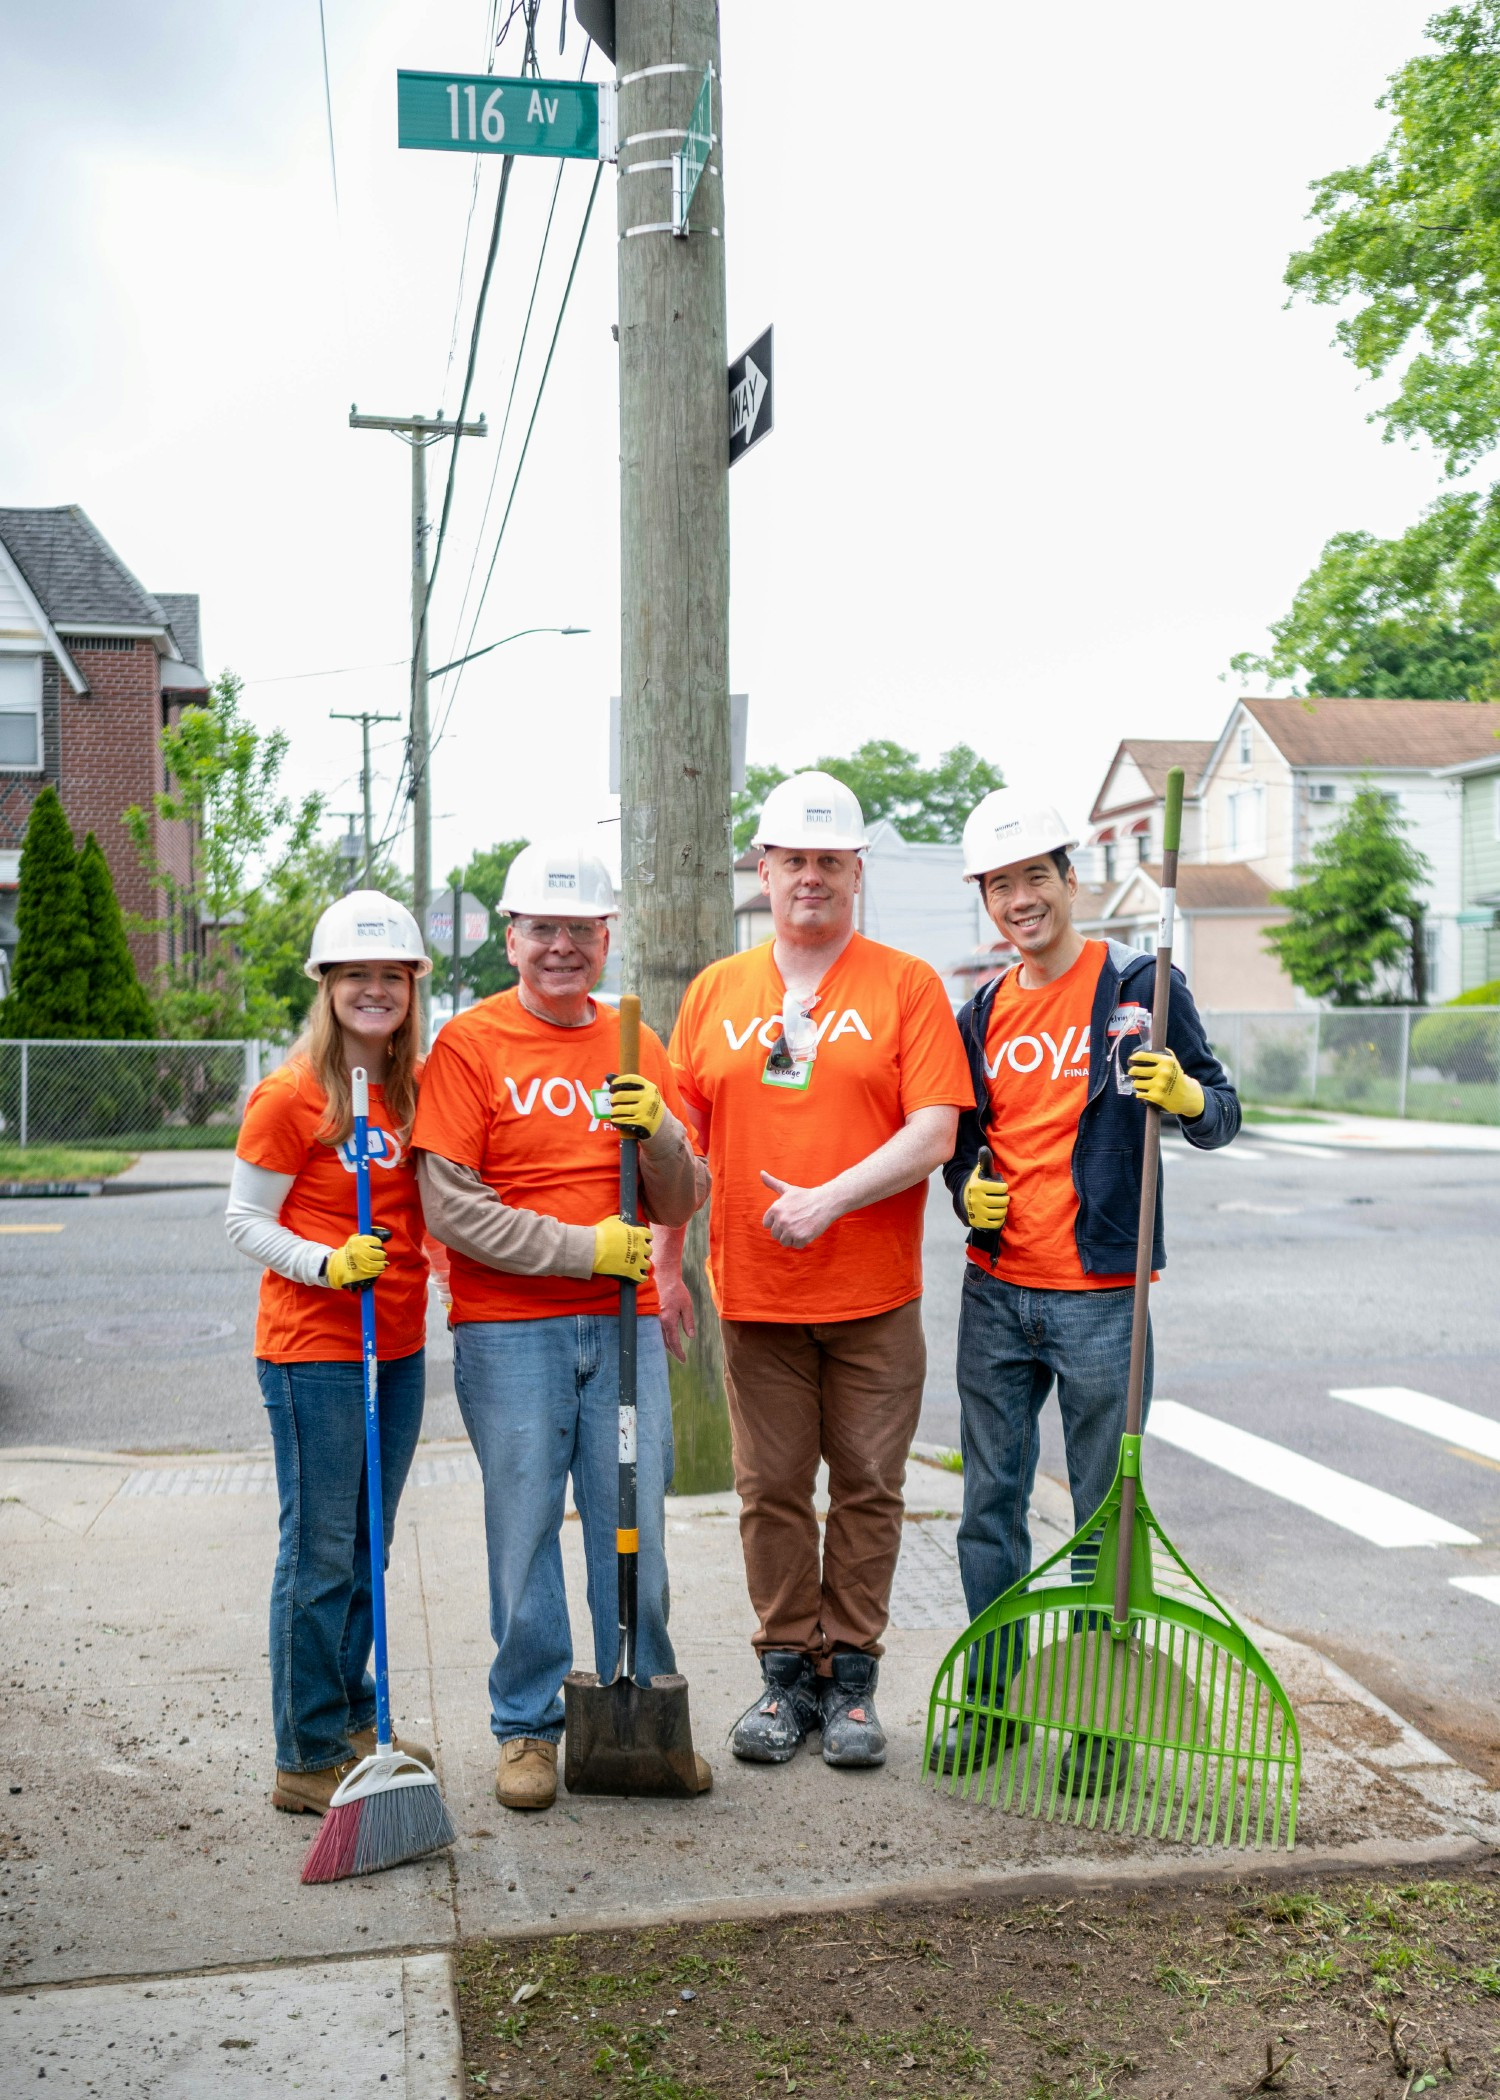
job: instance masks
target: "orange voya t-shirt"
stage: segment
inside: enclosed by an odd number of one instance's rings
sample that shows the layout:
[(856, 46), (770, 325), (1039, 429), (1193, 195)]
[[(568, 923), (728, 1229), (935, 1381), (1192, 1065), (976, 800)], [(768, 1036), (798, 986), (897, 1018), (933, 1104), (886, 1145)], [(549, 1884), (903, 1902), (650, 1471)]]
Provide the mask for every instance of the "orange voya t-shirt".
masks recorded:
[[(328, 1098), (307, 1063), (299, 1056), (278, 1067), (251, 1092), (235, 1149), (250, 1165), (296, 1177), (282, 1207), (279, 1223), (301, 1236), (336, 1249), (358, 1229), (353, 1139), (338, 1147), (316, 1139)], [(382, 1360), (412, 1354), (424, 1345), (428, 1266), (422, 1247), (423, 1217), (412, 1157), (391, 1122), (381, 1086), (370, 1087), (369, 1134), (373, 1223), (389, 1228), (388, 1265), (376, 1285), (377, 1349)], [(300, 1284), (267, 1270), (262, 1279), (256, 1337), (256, 1355), (271, 1362), (358, 1361), (362, 1353), (360, 1301), (353, 1292)]]
[(770, 942), (709, 966), (689, 985), (670, 1045), (685, 1099), (707, 1120), (707, 1151), (713, 1175), (709, 1275), (720, 1312), (732, 1320), (813, 1323), (875, 1316), (919, 1296), (925, 1182), (842, 1218), (807, 1249), (794, 1251), (777, 1243), (761, 1221), (775, 1196), (760, 1179), (762, 1169), (793, 1185), (816, 1186), (861, 1161), (900, 1130), (910, 1112), (936, 1105), (965, 1106), (973, 1097), (966, 1057), (942, 983), (927, 962), (856, 934), (822, 981), (809, 1015), (819, 1038), (805, 1089), (766, 1083), (767, 1059), (780, 1033), (785, 989)]
[[(592, 1225), (619, 1211), (620, 1150), (615, 1130), (596, 1113), (595, 1098), (620, 1066), (618, 1010), (599, 1002), (586, 1026), (560, 1027), (528, 1012), (513, 988), (485, 1000), (444, 1025), (427, 1060), (413, 1145), (477, 1171), (507, 1206), (541, 1213), (567, 1224)], [(619, 1282), (614, 1277), (516, 1276), (450, 1251), (451, 1321), (506, 1321), (619, 1311)], [(682, 1119), (682, 1102), (660, 1038), (642, 1026), (640, 1070), (657, 1084), (669, 1108)], [(658, 1311), (656, 1289), (650, 1281), (638, 1291), (637, 1310), (643, 1315)]]
[(1020, 986), (1020, 967), (1011, 968), (997, 989), (986, 1036), (985, 1057), (990, 1109), (988, 1138), (997, 1173), (1010, 1186), (1011, 1198), (996, 1257), (970, 1247), (969, 1259), (1004, 1281), (1033, 1288), (1072, 1290), (1115, 1287), (1133, 1282), (1131, 1275), (1086, 1274), (1075, 1239), (1079, 1204), (1071, 1169), (1079, 1117), (1088, 1099), (1091, 1020), (1096, 989), (1108, 944), (1089, 940), (1071, 968), (1051, 984), (1031, 991)]

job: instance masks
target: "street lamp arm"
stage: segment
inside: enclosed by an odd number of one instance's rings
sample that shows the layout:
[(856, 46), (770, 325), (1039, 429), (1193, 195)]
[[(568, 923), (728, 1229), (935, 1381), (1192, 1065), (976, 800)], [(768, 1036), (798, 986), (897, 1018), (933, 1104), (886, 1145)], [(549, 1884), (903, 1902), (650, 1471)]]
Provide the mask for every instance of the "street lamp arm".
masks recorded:
[(434, 679), (517, 639), (536, 634), (554, 634), (568, 636), (590, 633), (590, 629), (571, 626), (560, 627), (539, 626), (520, 630), (480, 649), (469, 653), (431, 671), (428, 678)]

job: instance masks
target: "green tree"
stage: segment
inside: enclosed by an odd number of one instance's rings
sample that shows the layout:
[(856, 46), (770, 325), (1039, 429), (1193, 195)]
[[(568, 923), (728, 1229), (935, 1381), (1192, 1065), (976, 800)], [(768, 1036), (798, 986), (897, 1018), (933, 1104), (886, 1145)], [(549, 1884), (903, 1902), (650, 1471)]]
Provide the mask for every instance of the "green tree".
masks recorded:
[(1309, 248), (1291, 257), (1285, 278), (1293, 296), (1341, 308), (1335, 338), (1359, 370), (1372, 379), (1399, 372), (1394, 396), (1374, 412), (1389, 436), (1426, 437), (1454, 474), (1486, 454), (1500, 434), (1500, 0), (1471, 0), (1435, 14), (1426, 26), (1431, 45), (1394, 74), (1380, 104), (1395, 120), (1385, 146), (1362, 166), (1339, 169), (1314, 182), (1312, 216), (1323, 228)]
[(289, 741), (283, 732), (260, 732), (240, 711), (241, 681), (228, 671), (216, 682), (209, 705), (185, 710), (178, 725), (164, 730), (160, 741), (170, 786), (153, 798), (158, 816), (190, 825), (191, 873), (185, 878), (155, 856), (150, 813), (136, 805), (123, 818), (149, 872), (166, 893), (172, 914), (206, 930), (207, 949), (191, 951), (160, 971), (156, 1001), (165, 1033), (188, 1035), (282, 1035), (292, 1027), (307, 1003), (288, 963), (301, 931), (342, 888), (342, 879), (327, 884), (328, 856), (318, 857), (316, 835), (324, 800), (314, 793), (295, 803), (280, 788)]
[(10, 992), (0, 1007), (0, 1036), (15, 1038), (82, 1038), (94, 1033), (89, 1021), (89, 975), (93, 954), (86, 904), (70, 827), (55, 789), (45, 786), (33, 802), (22, 847), (17, 910), (17, 939)]
[(1337, 533), (1326, 543), (1317, 565), (1300, 586), (1288, 614), (1272, 626), (1272, 649), (1236, 655), (1231, 667), (1242, 676), (1288, 680), (1296, 691), (1316, 695), (1435, 699), (1500, 698), (1500, 490), (1444, 493), (1402, 536), (1386, 540), (1358, 531)]
[[(499, 902), (510, 865), (528, 841), (522, 838), (502, 841), (473, 853), (464, 869), (452, 869), (447, 878), (449, 887), (465, 888), (494, 911)], [(517, 983), (517, 974), (506, 958), (504, 920), (496, 922), (483, 945), (463, 961), (461, 974), (464, 990), (478, 998), (488, 997)], [(451, 993), (451, 953), (441, 954), (434, 950), (433, 988), (436, 995), (446, 996)]]
[[(917, 753), (887, 739), (871, 739), (845, 758), (820, 757), (816, 766), (844, 782), (857, 794), (868, 825), (889, 818), (908, 841), (925, 843), (956, 840), (970, 811), (985, 794), (1004, 785), (1002, 773), (964, 744), (957, 744), (931, 767), (922, 767)], [(788, 775), (774, 766), (747, 766), (746, 787), (732, 798), (735, 851), (749, 846), (767, 793)]]
[(77, 870), (83, 898), (86, 924), (92, 952), (88, 973), (87, 1033), (99, 1039), (149, 1039), (158, 1033), (151, 1002), (138, 977), (108, 863), (94, 833), (90, 830), (77, 860)]
[(1300, 990), (1344, 1008), (1367, 1003), (1380, 975), (1408, 957), (1416, 1004), (1426, 998), (1421, 904), (1418, 892), (1429, 862), (1404, 837), (1407, 826), (1382, 790), (1361, 786), (1343, 820), (1313, 846), (1311, 864), (1297, 869), (1298, 885), (1272, 894), (1274, 902), (1288, 911), (1288, 920), (1266, 932), (1265, 941)]

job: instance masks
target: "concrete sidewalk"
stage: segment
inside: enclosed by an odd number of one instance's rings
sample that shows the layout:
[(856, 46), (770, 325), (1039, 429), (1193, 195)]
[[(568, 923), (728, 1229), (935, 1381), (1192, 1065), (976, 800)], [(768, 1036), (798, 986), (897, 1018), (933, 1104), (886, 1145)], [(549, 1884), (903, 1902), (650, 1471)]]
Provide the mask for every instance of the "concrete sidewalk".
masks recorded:
[[(276, 2016), (310, 2047), (339, 2005), (345, 2076), (428, 2097), (461, 2090), (453, 2044), (437, 2072), (446, 1983), (411, 1979), (397, 1957), (448, 1949), (460, 1938), (854, 1902), (989, 1883), (1242, 1873), (1286, 1856), (1200, 1851), (1042, 1824), (934, 1794), (917, 1779), (928, 1692), (937, 1664), (966, 1620), (954, 1557), (959, 1477), (915, 1461), (880, 1699), (892, 1751), (883, 1771), (834, 1773), (812, 1754), (776, 1769), (737, 1765), (725, 1741), (754, 1684), (733, 1496), (673, 1499), (668, 1510), (678, 1654), (691, 1686), (696, 1741), (715, 1769), (715, 1790), (702, 1801), (654, 1803), (562, 1797), (552, 1813), (523, 1820), (495, 1804), (485, 1679), (490, 1658), (478, 1474), (466, 1445), (423, 1445), (403, 1503), (391, 1571), (393, 1687), (398, 1722), (437, 1747), (444, 1796), (462, 1835), (453, 1853), (368, 1879), (304, 1890), (297, 1878), (314, 1823), (271, 1811), (265, 1609), (277, 1529), (268, 1456), (141, 1461), (109, 1454), (0, 1453), (0, 1606), (9, 1687), (0, 1732), (6, 1898), (0, 1912), (0, 2038), (0, 2095), (35, 2090), (37, 2064), (81, 2093), (100, 2070), (101, 2029), (69, 1986), (83, 1983), (142, 2075), (132, 2090), (164, 2097), (194, 2090), (178, 2043), (195, 2020), (218, 2083), (261, 2087), (286, 2034), (255, 2018), (252, 2050), (227, 2021), (275, 1976)], [(1306, 1750), (1297, 1866), (1458, 1860), (1500, 1841), (1500, 1797), (1309, 1649), (1267, 1633), (1263, 1641), (1298, 1710)], [(1038, 1557), (1061, 1543), (1071, 1523), (1062, 1489), (1044, 1479), (1038, 1487)], [(580, 1528), (563, 1532), (576, 1648), (587, 1654)], [(165, 2031), (157, 1979), (175, 1978)]]

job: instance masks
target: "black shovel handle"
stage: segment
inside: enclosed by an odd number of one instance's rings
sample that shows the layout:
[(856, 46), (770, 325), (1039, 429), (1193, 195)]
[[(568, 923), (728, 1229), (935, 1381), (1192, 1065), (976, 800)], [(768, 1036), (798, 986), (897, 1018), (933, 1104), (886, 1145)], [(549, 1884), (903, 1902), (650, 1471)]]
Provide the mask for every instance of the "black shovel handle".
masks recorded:
[[(635, 1678), (638, 1607), (637, 1445), (637, 1285), (622, 1278), (619, 1288), (619, 1465), (617, 1549), (619, 1636), (614, 1681)], [(620, 1071), (632, 1074), (640, 1069), (640, 999), (627, 993), (620, 1000)], [(638, 1139), (623, 1136), (620, 1148), (620, 1215), (628, 1224), (638, 1223)]]

